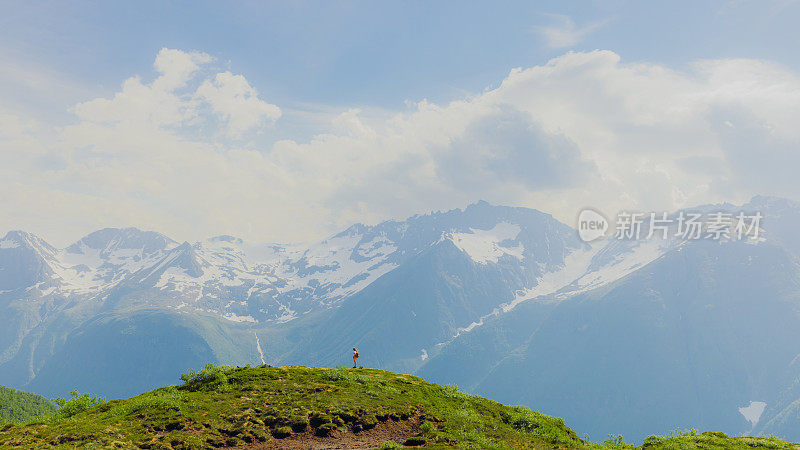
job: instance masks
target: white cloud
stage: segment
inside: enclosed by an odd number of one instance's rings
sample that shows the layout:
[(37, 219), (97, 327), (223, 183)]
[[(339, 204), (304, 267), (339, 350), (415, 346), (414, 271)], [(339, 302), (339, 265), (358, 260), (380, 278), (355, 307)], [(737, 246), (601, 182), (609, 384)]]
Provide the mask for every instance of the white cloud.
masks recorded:
[(189, 85), (209, 62), (213, 60), (209, 54), (198, 52), (187, 52), (164, 48), (157, 55), (154, 67), (160, 75), (149, 84), (143, 83), (140, 77), (135, 76), (125, 80), (120, 91), (110, 99), (98, 98), (76, 105), (74, 109), (77, 116), (85, 122), (100, 123), (107, 122), (131, 124), (149, 124), (158, 127), (191, 125), (196, 123), (206, 105), (219, 120), (219, 126), (229, 135), (237, 138), (268, 120), (277, 120), (281, 114), (281, 109), (259, 98), (258, 93), (242, 75), (235, 75), (227, 71), (203, 80), (193, 93)]
[(251, 86), (243, 76), (233, 74), (229, 72), (217, 73), (214, 80), (207, 80), (197, 89), (197, 96), (207, 101), (215, 113), (228, 123), (227, 132), (230, 136), (239, 137), (245, 132), (263, 124), (267, 120), (277, 120), (281, 115), (281, 108), (259, 99), (257, 90)]
[(198, 52), (184, 52), (179, 50), (163, 48), (157, 56), (154, 65), (156, 69), (161, 75), (153, 84), (153, 88), (160, 91), (171, 92), (178, 88), (185, 86), (195, 73), (200, 69), (200, 65), (210, 63), (212, 59), (209, 54)]
[[(324, 126), (327, 131), (304, 140), (284, 140), (263, 148), (253, 144), (231, 145), (227, 136), (257, 131), (260, 124), (278, 117), (279, 108), (266, 106), (244, 77), (210, 71), (210, 57), (159, 53), (158, 76), (151, 84), (132, 76), (112, 98), (86, 101), (75, 107), (76, 122), (64, 128), (48, 127), (19, 114), (0, 114), (0, 188), (5, 195), (0, 223), (41, 233), (60, 245), (100, 226), (136, 226), (163, 231), (181, 240), (225, 233), (263, 241), (311, 240), (359, 221), (372, 221), (461, 206), (478, 199), (538, 208), (570, 223), (581, 208), (589, 205), (609, 214), (621, 209), (662, 210), (721, 200), (740, 201), (756, 193), (800, 197), (800, 186), (786, 172), (800, 163), (800, 132), (792, 121), (800, 112), (800, 76), (779, 66), (758, 60), (705, 60), (681, 71), (650, 63), (626, 63), (614, 52), (568, 53), (539, 66), (511, 71), (498, 88), (443, 105), (420, 101), (410, 111), (374, 114), (368, 108), (343, 110)], [(218, 128), (222, 133), (203, 133), (196, 124)]]
[(21, 138), (35, 129), (36, 125), (35, 121), (29, 118), (25, 119), (15, 114), (5, 113), (0, 112), (0, 140), (8, 140)]
[(200, 64), (211, 62), (211, 57), (204, 53), (194, 52), (190, 53), (164, 48), (157, 55), (154, 66), (160, 75), (150, 84), (143, 84), (139, 76), (135, 76), (125, 80), (120, 91), (110, 99), (98, 98), (76, 105), (74, 111), (79, 118), (87, 122), (108, 122), (147, 123), (157, 126), (179, 125), (196, 116), (196, 106), (177, 90), (186, 86), (196, 72), (200, 70)]
[(553, 49), (558, 49), (572, 47), (578, 44), (588, 35), (594, 32), (606, 24), (608, 21), (595, 22), (581, 27), (576, 26), (572, 18), (566, 15), (556, 14), (546, 14), (544, 15), (552, 19), (553, 23), (549, 25), (537, 26), (532, 29), (542, 36), (547, 46)]

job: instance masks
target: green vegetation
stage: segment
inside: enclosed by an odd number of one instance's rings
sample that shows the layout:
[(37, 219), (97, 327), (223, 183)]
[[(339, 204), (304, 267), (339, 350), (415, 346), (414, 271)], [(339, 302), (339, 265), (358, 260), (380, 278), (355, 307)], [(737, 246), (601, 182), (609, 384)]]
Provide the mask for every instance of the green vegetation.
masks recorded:
[(56, 413), (56, 406), (45, 398), (34, 394), (18, 390), (0, 386), (0, 424), (7, 422), (15, 423), (26, 422), (36, 419), (40, 419), (52, 416)]
[[(278, 444), (284, 439), (306, 444), (331, 439), (385, 449), (418, 446), (435, 448), (628, 448), (621, 436), (611, 437), (604, 444), (593, 444), (580, 439), (563, 421), (517, 406), (509, 407), (490, 400), (465, 394), (452, 386), (440, 386), (409, 375), (400, 375), (373, 369), (324, 369), (300, 367), (233, 368), (208, 365), (198, 372), (192, 371), (181, 376), (184, 385), (166, 387), (125, 400), (104, 401), (100, 398), (74, 392), (71, 399), (58, 401), (63, 405), (58, 416), (22, 425), (0, 425), (0, 447), (15, 446), (32, 448), (119, 447), (190, 449), (256, 445), (263, 442)], [(697, 433), (692, 431), (665, 438), (649, 437), (643, 447), (656, 449), (729, 448), (757, 448), (796, 449), (800, 447), (774, 439), (750, 438), (730, 438), (719, 433)]]
[(202, 371), (196, 372), (192, 369), (187, 373), (182, 374), (180, 378), (184, 383), (187, 390), (195, 390), (204, 389), (202, 390), (224, 389), (228, 384), (228, 379), (226, 373), (233, 371), (233, 367), (229, 366), (218, 366), (208, 363)]
[(796, 450), (800, 448), (797, 444), (791, 444), (776, 438), (736, 437), (730, 437), (720, 432), (707, 432), (701, 433), (693, 429), (685, 431), (672, 431), (668, 437), (658, 436), (650, 436), (646, 438), (641, 446), (633, 446), (625, 443), (621, 435), (609, 435), (602, 445), (590, 444), (589, 447), (608, 449), (622, 450), (627, 449), (658, 450), (684, 450), (701, 449), (705, 450), (728, 449), (738, 450), (755, 449), (789, 449)]
[(99, 405), (105, 403), (105, 398), (101, 397), (92, 397), (89, 393), (80, 394), (78, 391), (74, 390), (70, 392), (71, 398), (68, 400), (61, 398), (52, 399), (58, 406), (58, 416), (65, 418), (71, 417), (77, 414)]
[(757, 448), (770, 449), (800, 449), (799, 445), (788, 443), (776, 438), (734, 437), (730, 437), (720, 432), (706, 432), (700, 433), (693, 429), (691, 430), (671, 433), (669, 437), (651, 436), (645, 439), (643, 447), (649, 449), (663, 449), (667, 450), (688, 449), (726, 449), (741, 450)]

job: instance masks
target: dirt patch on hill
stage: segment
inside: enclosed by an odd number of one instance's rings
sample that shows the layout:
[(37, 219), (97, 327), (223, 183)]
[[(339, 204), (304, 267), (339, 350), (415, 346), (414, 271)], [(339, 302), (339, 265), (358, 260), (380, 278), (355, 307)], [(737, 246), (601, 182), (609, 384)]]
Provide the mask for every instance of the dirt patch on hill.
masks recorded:
[(247, 449), (331, 449), (373, 449), (390, 440), (402, 444), (409, 438), (419, 434), (422, 417), (413, 417), (406, 420), (389, 420), (379, 423), (373, 428), (355, 433), (349, 430), (335, 432), (332, 436), (326, 437), (315, 436), (312, 431), (294, 434), (282, 439), (272, 439), (266, 442), (236, 447)]

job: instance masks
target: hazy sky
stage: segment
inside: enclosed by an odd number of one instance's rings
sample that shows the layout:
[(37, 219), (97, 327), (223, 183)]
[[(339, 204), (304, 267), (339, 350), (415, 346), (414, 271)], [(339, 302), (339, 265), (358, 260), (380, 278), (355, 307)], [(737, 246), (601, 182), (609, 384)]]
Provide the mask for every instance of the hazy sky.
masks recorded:
[(356, 222), (366, 223), (463, 206), (480, 199), (541, 209), (571, 224), (580, 208), (662, 210), (717, 201), (741, 202), (758, 193), (799, 199), (800, 119), (800, 3), (793, 1), (613, 1), (593, 2), (360, 2), (0, 2), (0, 235), (13, 228), (38, 233), (56, 245), (64, 245), (95, 229), (110, 226), (134, 226), (161, 231), (178, 240), (195, 240), (217, 234), (230, 234), (257, 241), (306, 241), (320, 238)]

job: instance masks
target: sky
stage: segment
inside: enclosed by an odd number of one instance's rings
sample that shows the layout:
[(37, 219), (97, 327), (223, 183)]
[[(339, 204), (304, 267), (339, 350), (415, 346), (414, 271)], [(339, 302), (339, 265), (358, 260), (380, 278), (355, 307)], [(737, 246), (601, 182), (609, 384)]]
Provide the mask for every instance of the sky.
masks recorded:
[(782, 0), (686, 1), (394, 2), (371, 1), (191, 2), (0, 2), (0, 232), (22, 228), (62, 247), (99, 228), (132, 226), (161, 232), (183, 242), (226, 233), (259, 242), (293, 242), (319, 240), (356, 222), (367, 223), (466, 206), (478, 200), (542, 210), (571, 225), (584, 206), (611, 213), (621, 210), (663, 211), (722, 201), (741, 203), (758, 194), (800, 199), (800, 185), (793, 169), (800, 163), (800, 64), (799, 1)]

